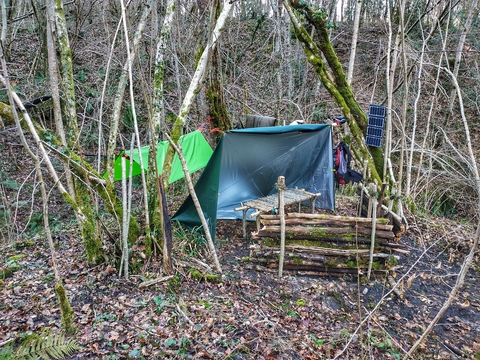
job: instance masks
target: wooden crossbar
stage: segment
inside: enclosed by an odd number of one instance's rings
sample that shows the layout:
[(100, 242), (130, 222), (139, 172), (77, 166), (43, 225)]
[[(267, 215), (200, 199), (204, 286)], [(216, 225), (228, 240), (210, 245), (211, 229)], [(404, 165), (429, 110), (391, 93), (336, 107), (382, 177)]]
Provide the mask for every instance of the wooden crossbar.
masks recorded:
[[(278, 209), (278, 193), (277, 193), (261, 198), (250, 200), (242, 204), (242, 206), (234, 209), (236, 211), (243, 211), (242, 227), (244, 239), (246, 236), (246, 214), (249, 209), (256, 209), (250, 216), (250, 218), (256, 218), (257, 230), (260, 228), (259, 215), (262, 213), (268, 213)], [(301, 203), (305, 201), (309, 200), (312, 213), (314, 213), (315, 207), (315, 200), (321, 193), (316, 194), (308, 192), (303, 189), (294, 189), (288, 189), (284, 191), (285, 206), (297, 203), (299, 204), (299, 211), (300, 213)]]

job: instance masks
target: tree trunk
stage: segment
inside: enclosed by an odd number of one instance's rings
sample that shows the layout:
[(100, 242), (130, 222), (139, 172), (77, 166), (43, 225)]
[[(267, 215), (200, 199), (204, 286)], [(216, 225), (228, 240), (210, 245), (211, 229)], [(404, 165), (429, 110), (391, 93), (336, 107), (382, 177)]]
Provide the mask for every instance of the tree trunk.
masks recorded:
[[(169, 0), (166, 5), (166, 11), (165, 15), (157, 44), (155, 60), (153, 84), (153, 111), (149, 127), (151, 144), (149, 154), (149, 170), (147, 173), (147, 185), (149, 196), (149, 206), (151, 225), (151, 236), (156, 237), (152, 240), (161, 242), (166, 235), (164, 228), (164, 222), (170, 219), (164, 217), (163, 209), (168, 205), (162, 201), (163, 184), (157, 164), (157, 146), (161, 138), (162, 128), (165, 127), (163, 95), (165, 70), (165, 53), (170, 37), (175, 12), (176, 0)], [(171, 254), (171, 246), (163, 241), (164, 252), (163, 256), (165, 269), (168, 273), (172, 273)]]
[[(110, 128), (107, 149), (106, 167), (107, 175), (107, 186), (113, 190), (114, 169), (113, 165), (116, 155), (115, 156), (117, 138), (121, 112), (125, 90), (128, 83), (128, 70), (130, 66), (128, 62), (126, 62), (123, 67), (118, 83), (113, 107), (113, 111), (110, 122)], [(129, 59), (131, 61), (135, 60), (137, 50), (141, 40), (142, 40), (147, 18), (150, 13), (151, 8), (149, 4), (144, 4), (142, 16), (134, 36), (134, 40)]]
[[(60, 68), (62, 84), (64, 91), (63, 97), (64, 101), (64, 113), (66, 120), (66, 141), (69, 151), (73, 151), (80, 148), (79, 137), (79, 132), (76, 109), (75, 88), (73, 76), (73, 71), (72, 56), (69, 41), (64, 9), (62, 0), (55, 0), (55, 22), (57, 34), (58, 50), (60, 58)], [(75, 199), (84, 216), (82, 217), (77, 217), (82, 234), (83, 241), (85, 245), (85, 249), (89, 262), (96, 263), (105, 257), (102, 245), (101, 233), (96, 221), (92, 205), (94, 201), (93, 195), (88, 188), (91, 182), (87, 179), (86, 183), (79, 181), (74, 181), (75, 194), (71, 194)]]
[[(234, 3), (227, 0), (219, 16), (214, 30), (210, 37), (209, 41), (199, 60), (193, 77), (184, 99), (181, 107), (170, 134), (172, 140), (176, 145), (182, 134), (186, 119), (195, 96), (199, 91), (206, 73), (210, 51), (215, 47), (224, 27), (226, 21), (233, 7)], [(165, 160), (163, 170), (164, 186), (166, 187), (171, 171), (174, 155), (174, 149), (169, 145)]]
[[(15, 109), (12, 112), (20, 138), (24, 147), (34, 162), (37, 174), (41, 192), (43, 205), (43, 216), (45, 232), (47, 239), (51, 255), (52, 266), (56, 282), (55, 287), (55, 291), (59, 300), (63, 330), (68, 334), (73, 334), (75, 330), (73, 326), (73, 318), (74, 314), (69, 302), (66, 292), (61, 282), (60, 274), (57, 263), (55, 249), (49, 225), (48, 214), (48, 198), (41, 170), (40, 162), (38, 156), (33, 153), (30, 148), (21, 127), (19, 117)], [(28, 114), (8, 81), (7, 66), (2, 49), (6, 34), (5, 8), (3, 5), (2, 12), (2, 34), (0, 38), (0, 57), (2, 68), (6, 78), (0, 76), (0, 80), (8, 90), (8, 98), (12, 106), (16, 103), (19, 108), (26, 117), (28, 122)], [(55, 171), (43, 147), (40, 146), (39, 149), (44, 157), (47, 164), (47, 168), (56, 176)], [(61, 190), (66, 192), (66, 190), (61, 188), (61, 184), (57, 184)], [(41, 144), (37, 139), (37, 145)]]
[(353, 72), (354, 68), (356, 51), (358, 34), (359, 30), (360, 22), (361, 9), (362, 5), (362, 0), (357, 0), (356, 3), (355, 12), (354, 27), (353, 31), (351, 48), (350, 53), (350, 57), (347, 76), (347, 81), (351, 86), (352, 84)]
[(171, 146), (178, 155), (180, 159), (190, 195), (197, 211), (199, 217), (203, 226), (208, 246), (216, 268), (219, 273), (223, 272), (222, 271), (221, 267), (215, 248), (209, 227), (197, 196), (195, 192), (193, 183), (184, 157), (181, 148), (176, 145), (171, 138), (167, 135), (169, 141)]
[[(209, 117), (211, 130), (215, 130), (213, 134), (216, 145), (224, 132), (224, 131), (231, 130), (232, 126), (231, 122), (224, 99), (222, 82), (221, 59), (218, 53), (218, 47), (213, 47), (211, 53), (211, 63), (210, 80), (206, 90), (206, 97), (209, 107)], [(217, 15), (220, 11), (221, 2), (218, 0), (213, 0), (211, 10), (211, 19), (217, 20)], [(211, 25), (210, 32), (214, 31), (215, 22), (212, 20)]]
[[(465, 278), (472, 263), (480, 241), (480, 222), (478, 222), (476, 232), (473, 239), (473, 243), (469, 253), (465, 259), (458, 274), (458, 276), (455, 284), (443, 306), (432, 320), (422, 335), (410, 349), (406, 356), (407, 359), (412, 355), (432, 330), (445, 313), (454, 300), (457, 294), (465, 282)], [(480, 176), (474, 151), (472, 145), (469, 127), (465, 112), (461, 90), (456, 77), (454, 73), (447, 69), (443, 69), (450, 76), (458, 97), (460, 112), (465, 132), (465, 139), (467, 146), (469, 158), (469, 164), (476, 186), (476, 212), (478, 217), (480, 209)]]
[[(315, 12), (301, 0), (282, 0), (285, 7), (290, 17), (296, 35), (303, 47), (307, 59), (313, 66), (323, 85), (340, 107), (344, 115), (348, 122), (352, 135), (355, 140), (357, 146), (361, 157), (368, 160), (368, 164), (372, 178), (377, 180), (378, 184), (382, 182), (380, 177), (383, 167), (383, 161), (381, 149), (374, 147), (367, 147), (364, 142), (364, 138), (366, 134), (367, 122), (367, 118), (356, 101), (350, 86), (347, 82), (345, 74), (329, 40), (327, 25), (324, 18), (324, 14), (322, 10)], [(315, 43), (302, 25), (301, 25), (292, 8), (302, 11), (306, 17), (308, 22), (315, 26), (320, 40)], [(323, 60), (324, 56), (326, 60), (329, 68), (328, 70)]]

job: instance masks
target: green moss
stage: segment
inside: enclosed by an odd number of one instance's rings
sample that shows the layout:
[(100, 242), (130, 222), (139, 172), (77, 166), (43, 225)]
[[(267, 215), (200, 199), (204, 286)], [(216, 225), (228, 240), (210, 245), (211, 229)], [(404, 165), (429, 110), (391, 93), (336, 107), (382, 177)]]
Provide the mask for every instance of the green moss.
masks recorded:
[[(364, 268), (368, 267), (369, 263), (368, 259), (363, 258), (358, 261), (354, 259), (343, 257), (332, 257), (327, 260), (324, 263), (326, 267), (336, 268), (340, 267), (351, 268), (358, 268), (356, 267)], [(379, 261), (372, 261), (372, 269), (376, 270), (385, 269)]]
[(347, 267), (351, 268), (355, 268), (357, 266), (357, 262), (354, 260), (348, 260), (346, 263)]
[(18, 250), (30, 247), (35, 245), (35, 243), (34, 241), (26, 240), (21, 240), (23, 241), (19, 241), (14, 244), (14, 248), (17, 250)]
[(303, 260), (301, 258), (297, 258), (296, 257), (292, 258), (293, 263), (299, 265), (303, 263)]
[(0, 269), (0, 279), (4, 279), (9, 277), (19, 268), (15, 267), (6, 267), (2, 269)]
[(219, 275), (211, 274), (203, 274), (199, 271), (193, 268), (189, 269), (189, 273), (192, 279), (199, 281), (206, 281), (212, 283), (217, 283), (221, 282), (221, 278)]
[(62, 195), (67, 204), (68, 204), (72, 207), (75, 212), (78, 212), (79, 209), (76, 202), (75, 201), (69, 194), (65, 192), (66, 193), (62, 193)]
[(195, 63), (194, 68), (196, 69), (203, 53), (205, 48), (202, 44), (201, 46), (199, 46), (195, 54)]
[(10, 105), (0, 102), (0, 115), (2, 118), (6, 126), (7, 125), (11, 125), (15, 123), (15, 121), (12, 110), (10, 106)]
[(180, 289), (182, 281), (181, 282), (181, 278), (178, 274), (173, 277), (173, 278), (169, 280), (167, 287), (167, 293), (174, 295), (177, 294)]
[(297, 305), (295, 306), (302, 307), (307, 305), (307, 301), (304, 299), (297, 299), (295, 304)]
[(7, 261), (17, 262), (17, 260), (19, 260), (27, 256), (24, 254), (19, 254), (17, 255), (11, 256), (7, 258)]
[(391, 255), (387, 258), (386, 263), (387, 268), (391, 268), (397, 265), (398, 262), (396, 258), (392, 255)]
[(232, 128), (227, 109), (226, 105), (221, 94), (221, 86), (218, 80), (213, 80), (210, 85), (206, 93), (207, 100), (209, 104), (211, 121), (211, 127), (219, 129), (220, 130), (216, 133), (218, 142), (222, 135), (224, 131), (229, 130)]
[(316, 236), (325, 237), (327, 234), (326, 228), (320, 227), (312, 227), (310, 232), (309, 235)]
[(82, 237), (88, 261), (92, 263), (98, 263), (106, 258), (105, 254), (104, 254), (102, 241), (97, 230), (93, 210), (90, 203), (90, 198), (88, 189), (83, 183), (76, 182), (75, 187), (76, 191), (77, 203), (84, 218), (80, 225), (81, 225)]
[(68, 300), (65, 289), (64, 288), (60, 281), (55, 284), (55, 291), (57, 295), (59, 301), (61, 312), (62, 323), (63, 329), (66, 334), (72, 334), (77, 330), (73, 325), (74, 312), (73, 311)]

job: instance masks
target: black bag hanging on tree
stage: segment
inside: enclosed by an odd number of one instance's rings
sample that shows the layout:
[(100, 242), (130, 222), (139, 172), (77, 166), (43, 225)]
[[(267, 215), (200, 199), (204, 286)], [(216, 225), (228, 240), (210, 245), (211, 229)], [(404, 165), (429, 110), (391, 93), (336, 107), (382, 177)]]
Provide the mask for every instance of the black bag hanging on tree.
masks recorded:
[(361, 182), (363, 178), (362, 174), (350, 168), (350, 164), (352, 159), (352, 155), (348, 146), (348, 145), (341, 141), (333, 150), (334, 162), (334, 170), (336, 183), (339, 185), (344, 185), (350, 182), (356, 183)]

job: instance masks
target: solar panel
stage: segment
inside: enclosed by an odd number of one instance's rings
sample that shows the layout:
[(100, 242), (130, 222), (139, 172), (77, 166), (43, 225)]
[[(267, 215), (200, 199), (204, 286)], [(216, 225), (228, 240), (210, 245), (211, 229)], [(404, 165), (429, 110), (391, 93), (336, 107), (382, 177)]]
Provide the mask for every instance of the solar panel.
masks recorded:
[(368, 123), (367, 130), (366, 145), (371, 146), (377, 147), (381, 147), (382, 141), (384, 124), (385, 120), (386, 112), (386, 108), (385, 106), (370, 104), (368, 116)]

